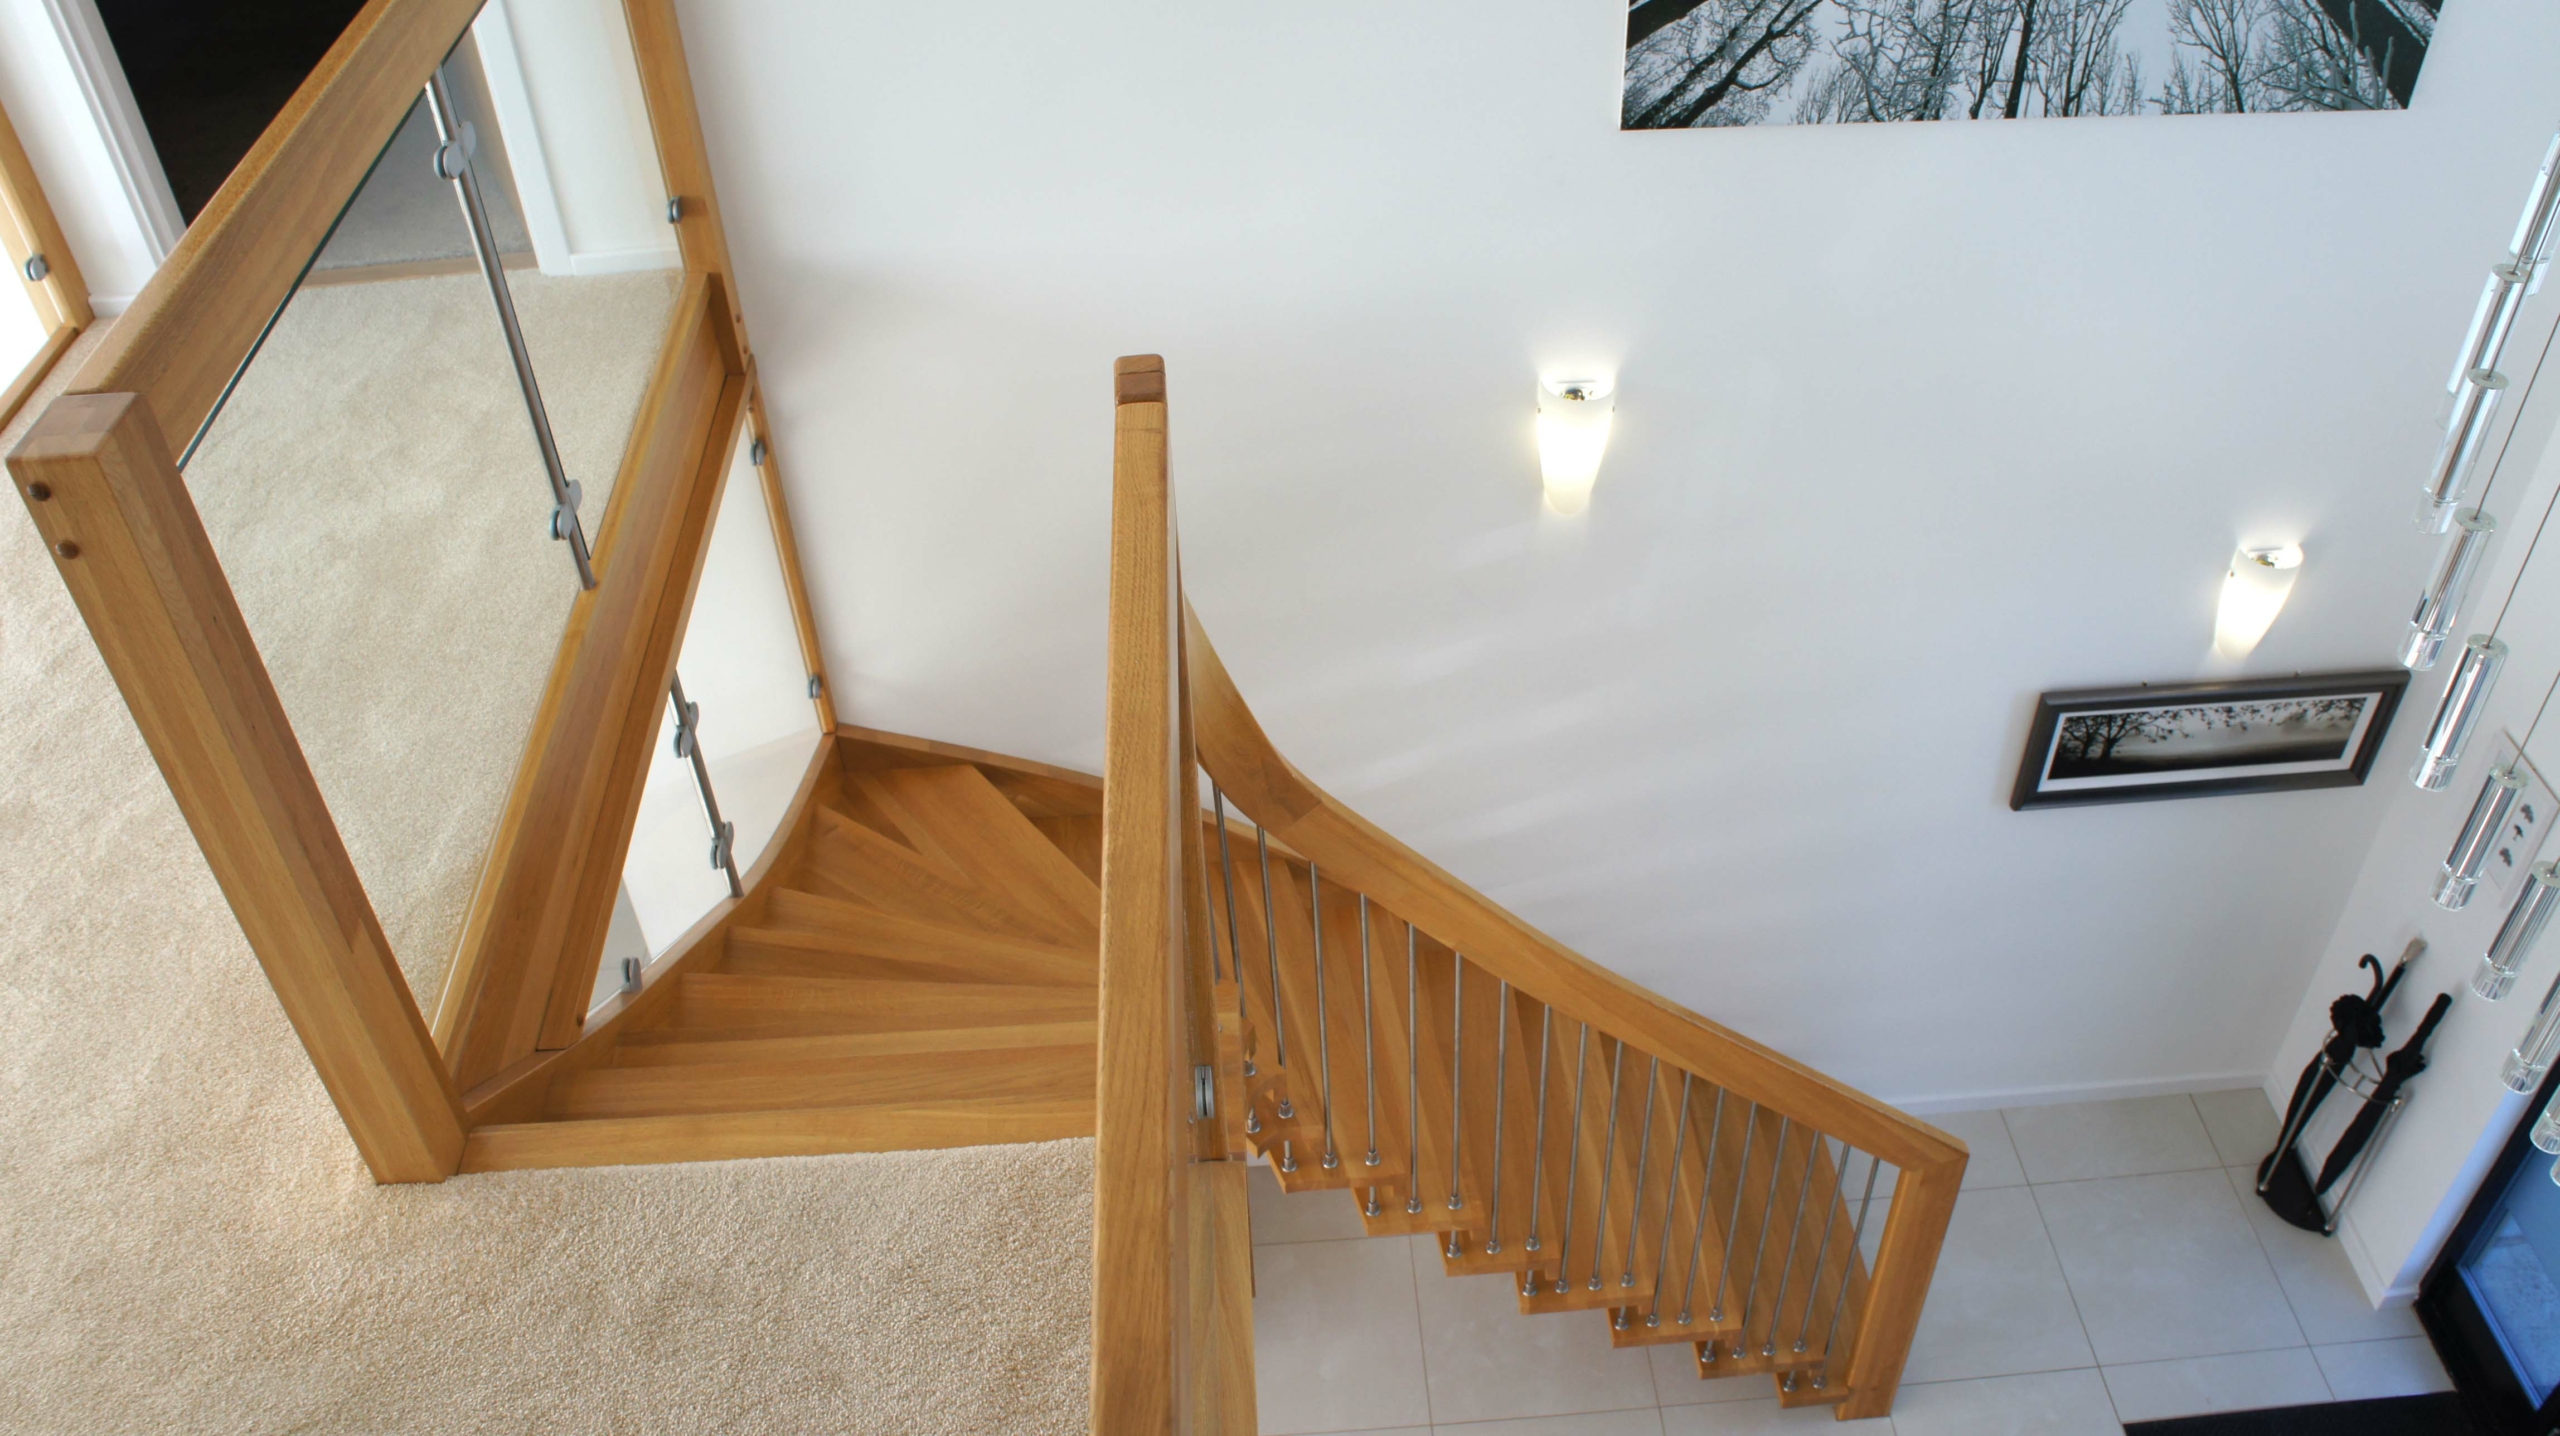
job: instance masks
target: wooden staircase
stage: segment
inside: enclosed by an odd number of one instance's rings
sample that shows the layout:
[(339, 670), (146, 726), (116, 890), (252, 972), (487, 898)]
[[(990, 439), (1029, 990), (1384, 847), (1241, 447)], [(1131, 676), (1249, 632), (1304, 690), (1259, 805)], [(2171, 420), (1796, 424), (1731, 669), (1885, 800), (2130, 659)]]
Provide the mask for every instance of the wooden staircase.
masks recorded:
[(478, 1127), (467, 1169), (943, 1147), (1089, 1136), (1094, 1133), (1100, 820), (1098, 784), (991, 764), (937, 760), (867, 739), (843, 738), (778, 861), (727, 919), (695, 945), (692, 963), (654, 986), (651, 1000), (542, 1075), (544, 1091), (512, 1098), (530, 1118)]
[(1116, 364), (1112, 595), (1098, 1129), (1093, 1431), (1157, 1436), (1252, 1429), (1254, 1376), (1235, 1192), (1247, 1156), (1269, 1159), (1287, 1191), (1341, 1189), (1373, 1235), (1433, 1234), (1450, 1274), (1505, 1273), (1525, 1315), (1599, 1313), (1614, 1345), (1687, 1344), (1700, 1376), (1768, 1378), (1783, 1406), (1829, 1405), (1844, 1420), (1889, 1414), (1968, 1157), (1961, 1141), (1599, 966), (1522, 921), (1341, 804), (1291, 765), (1253, 715), (1184, 594), (1169, 463), (1167, 381), (1157, 356), (1128, 356)]

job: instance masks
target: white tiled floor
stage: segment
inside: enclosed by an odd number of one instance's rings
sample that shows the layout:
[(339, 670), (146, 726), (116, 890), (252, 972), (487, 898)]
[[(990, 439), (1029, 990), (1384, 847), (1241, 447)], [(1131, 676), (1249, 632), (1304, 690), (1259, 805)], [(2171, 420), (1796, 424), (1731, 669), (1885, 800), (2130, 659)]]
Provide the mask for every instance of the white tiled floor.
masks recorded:
[(1282, 1196), (1266, 1170), (1253, 1173), (1258, 1378), (1264, 1436), (1720, 1436), (1821, 1429), (1904, 1436), (2116, 1436), (2125, 1421), (2446, 1389), (2449, 1384), (2409, 1311), (2372, 1311), (2336, 1243), (2286, 1226), (2253, 1198), (2249, 1167), (2273, 1142), (2277, 1120), (2260, 1091), (2246, 1091), (1959, 1114), (1932, 1119), (1971, 1146), (1972, 1160), (1893, 1418), (1841, 1427), (1826, 1407), (1781, 1411), (1767, 1378), (1698, 1381), (1688, 1346), (1613, 1351), (1602, 1314), (1522, 1317), (1503, 1277), (1447, 1278), (1429, 1239), (1365, 1239), (1347, 1195)]

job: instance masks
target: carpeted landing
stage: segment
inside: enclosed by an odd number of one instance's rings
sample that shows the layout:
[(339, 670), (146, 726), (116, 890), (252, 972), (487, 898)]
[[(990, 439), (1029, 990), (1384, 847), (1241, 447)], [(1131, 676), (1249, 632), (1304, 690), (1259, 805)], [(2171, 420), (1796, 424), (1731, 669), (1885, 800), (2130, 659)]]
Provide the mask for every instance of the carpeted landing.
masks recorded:
[(1091, 1143), (459, 1178), (437, 1187), (373, 1186), (229, 914), (21, 506), (12, 502), (0, 526), (0, 745), (9, 756), (0, 805), (0, 1308), (0, 1433), (54, 1433), (1071, 1433), (1085, 1430)]

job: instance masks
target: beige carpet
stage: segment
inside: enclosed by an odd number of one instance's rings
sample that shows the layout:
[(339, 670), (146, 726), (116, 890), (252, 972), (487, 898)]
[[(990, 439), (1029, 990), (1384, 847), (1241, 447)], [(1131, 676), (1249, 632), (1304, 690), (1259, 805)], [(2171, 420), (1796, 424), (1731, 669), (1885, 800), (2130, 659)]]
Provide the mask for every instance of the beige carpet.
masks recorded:
[[(566, 546), (548, 538), (548, 485), (483, 279), (473, 274), (305, 289), (295, 297), (186, 468), (189, 484), (299, 738), (420, 1006), (431, 1012), (578, 588)], [(567, 472), (584, 486), (582, 515), (595, 533), (664, 333), (677, 279), (671, 272), (565, 279), (509, 275)]]
[(19, 504), (0, 529), (0, 748), (11, 764), (0, 795), (0, 1127), (0, 1432), (15, 1433), (1071, 1433), (1085, 1429), (1091, 1144), (470, 1177), (429, 1188), (372, 1186), (230, 916)]

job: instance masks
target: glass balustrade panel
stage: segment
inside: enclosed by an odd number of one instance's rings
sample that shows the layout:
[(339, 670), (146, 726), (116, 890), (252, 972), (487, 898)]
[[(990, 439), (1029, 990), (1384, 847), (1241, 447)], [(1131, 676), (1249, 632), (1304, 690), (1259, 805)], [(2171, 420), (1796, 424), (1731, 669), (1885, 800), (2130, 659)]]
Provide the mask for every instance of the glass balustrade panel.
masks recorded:
[(521, 218), (508, 237), (507, 277), (520, 324), (569, 473), (586, 490), (585, 516), (592, 531), (654, 365), (682, 278), (681, 261), (631, 39), (619, 4), (565, 4), (534, 0), (489, 0), (470, 30), (469, 66), (454, 66), (458, 107), (473, 121), (491, 165), (481, 178), (493, 205)]
[(737, 862), (742, 875), (752, 868), (778, 833), (820, 738), (818, 718), (760, 467), (754, 463), (751, 426), (743, 425), (735, 441), (680, 654), (679, 668), (691, 700), (699, 706), (703, 752), (724, 816), (735, 825)]
[(590, 1010), (615, 996), (628, 982), (627, 960), (637, 960), (641, 968), (667, 954), (679, 939), (731, 893), (725, 870), (713, 864), (713, 837), (691, 759), (678, 753), (673, 708), (670, 702), (660, 720), (624, 865), (622, 884), (599, 965)]
[[(203, 425), (179, 440), (184, 476), (283, 705), (414, 995), (433, 1009), (582, 583), (569, 543), (554, 539), (555, 487), (505, 321), (479, 254), (530, 252), (502, 132), (470, 118), (488, 99), (468, 31), (441, 70), (443, 115), (422, 91)], [(565, 347), (553, 361), (613, 398), (627, 430), (665, 324), (640, 315), (622, 330), (594, 335), (596, 369)], [(607, 501), (627, 435), (580, 431), (556, 447), (567, 472), (582, 479), (588, 529)], [(490, 245), (475, 243), (456, 158), (467, 147)]]

